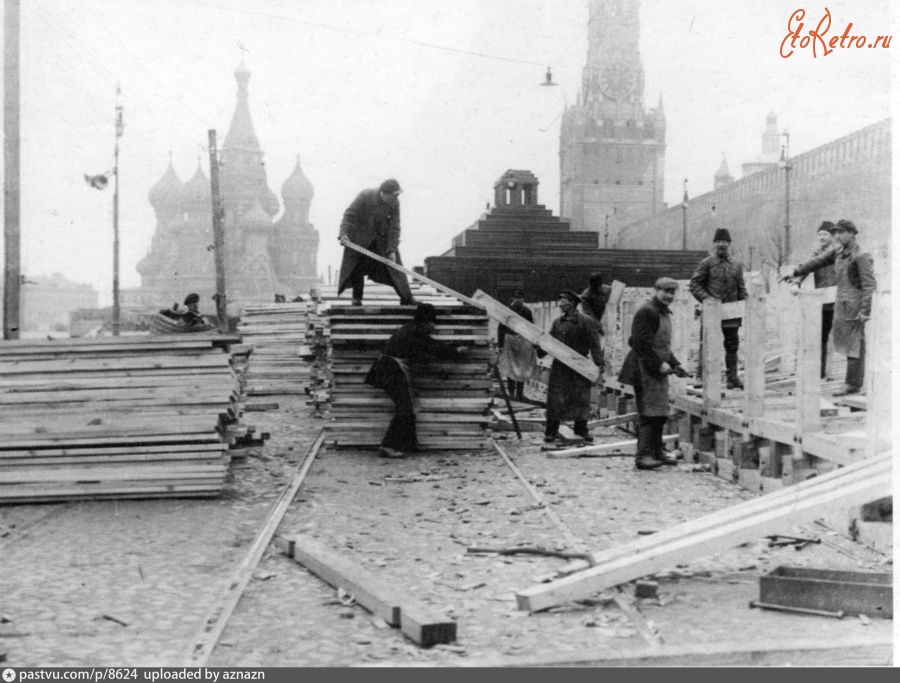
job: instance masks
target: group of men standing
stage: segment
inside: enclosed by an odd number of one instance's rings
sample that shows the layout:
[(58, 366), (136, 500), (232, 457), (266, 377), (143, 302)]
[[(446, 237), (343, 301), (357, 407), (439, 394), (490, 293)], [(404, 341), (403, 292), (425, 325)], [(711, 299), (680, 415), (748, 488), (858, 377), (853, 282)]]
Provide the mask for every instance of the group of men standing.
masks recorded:
[[(810, 258), (781, 279), (799, 285), (807, 274), (814, 273), (816, 287), (837, 286), (836, 301), (823, 307), (821, 373), (825, 376), (827, 339), (832, 330), (835, 350), (848, 356), (845, 384), (833, 395), (857, 394), (862, 389), (865, 348), (864, 325), (871, 315), (872, 297), (876, 286), (871, 255), (863, 252), (855, 240), (859, 230), (851, 220), (841, 220), (834, 224), (825, 220), (817, 230), (819, 245)], [(656, 280), (653, 296), (639, 308), (632, 321), (628, 351), (618, 375), (619, 382), (633, 386), (638, 417), (636, 468), (653, 469), (678, 462), (663, 449), (663, 433), (669, 413), (668, 375), (688, 376), (671, 349), (672, 329), (670, 309), (679, 284), (672, 278), (664, 277)], [(375, 189), (362, 191), (344, 213), (338, 239), (346, 246), (338, 282), (338, 295), (348, 287), (352, 288), (352, 305), (362, 305), (364, 278), (393, 286), (403, 305), (415, 304), (404, 273), (352, 250), (350, 242), (402, 266), (398, 249), (400, 238), (399, 182), (391, 178)], [(382, 455), (393, 457), (417, 449), (411, 366), (435, 357), (454, 357), (465, 351), (442, 346), (431, 337), (437, 317), (432, 305), (419, 304), (413, 321), (396, 330), (365, 381), (386, 391), (396, 404), (395, 415), (382, 444)], [(600, 370), (598, 382), (602, 382), (605, 361), (601, 345), (610, 287), (603, 284), (601, 273), (594, 273), (582, 294), (566, 289), (559, 293), (558, 304), (561, 314), (552, 324), (549, 334), (579, 354), (590, 357)], [(555, 358), (549, 372), (546, 406), (545, 445), (558, 444), (560, 424), (571, 421), (575, 435), (585, 444), (593, 441), (587, 424), (591, 414), (591, 382)], [(689, 291), (700, 304), (711, 297), (725, 303), (747, 299), (743, 266), (731, 253), (731, 234), (722, 227), (713, 234), (714, 252), (699, 263), (689, 282)], [(508, 394), (522, 400), (525, 383), (533, 373), (537, 358), (547, 354), (502, 324), (498, 328), (499, 370), (507, 379)], [(727, 389), (744, 389), (738, 373), (740, 317), (721, 320), (725, 357)], [(524, 290), (516, 290), (510, 309), (532, 323), (534, 317), (525, 302)]]

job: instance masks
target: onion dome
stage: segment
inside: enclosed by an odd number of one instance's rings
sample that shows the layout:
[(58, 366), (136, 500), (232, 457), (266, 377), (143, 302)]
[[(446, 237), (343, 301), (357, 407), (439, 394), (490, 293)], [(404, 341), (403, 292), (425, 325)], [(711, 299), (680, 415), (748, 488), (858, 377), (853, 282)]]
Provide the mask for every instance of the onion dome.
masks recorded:
[(211, 198), (211, 192), (210, 181), (203, 171), (198, 160), (198, 166), (196, 171), (192, 178), (185, 183), (182, 191), (183, 201), (187, 203), (193, 203), (198, 204), (203, 203), (210, 204)]
[(300, 202), (311, 202), (314, 194), (314, 189), (312, 184), (302, 171), (298, 155), (295, 168), (291, 174), (284, 182), (281, 189), (281, 194), (285, 202), (293, 201)]
[(257, 197), (250, 209), (242, 216), (240, 220), (242, 224), (249, 228), (269, 227), (273, 224), (271, 218), (262, 205)]
[(168, 167), (163, 175), (149, 191), (148, 196), (151, 205), (156, 209), (166, 206), (177, 206), (181, 199), (181, 193), (184, 187), (184, 183), (180, 179), (175, 171), (170, 158)]

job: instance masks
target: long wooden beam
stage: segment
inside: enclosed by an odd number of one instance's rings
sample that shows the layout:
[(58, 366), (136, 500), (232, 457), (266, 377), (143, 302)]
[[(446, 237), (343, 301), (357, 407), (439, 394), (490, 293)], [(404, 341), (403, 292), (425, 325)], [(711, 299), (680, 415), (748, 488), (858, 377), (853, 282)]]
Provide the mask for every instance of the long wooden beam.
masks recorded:
[(193, 641), (188, 655), (186, 666), (205, 667), (218, 640), (252, 576), (255, 569), (309, 470), (325, 439), (324, 430), (320, 430), (297, 471), (272, 508), (266, 520), (249, 549), (246, 556), (225, 585), (224, 591), (213, 605), (202, 622), (199, 634)]
[(608, 560), (560, 580), (526, 589), (516, 594), (518, 608), (532, 612), (542, 610), (573, 600), (583, 599), (597, 592), (667, 568), (673, 564), (722, 551), (815, 518), (825, 508), (836, 503), (853, 505), (865, 503), (890, 494), (892, 490), (891, 457), (890, 453), (810, 480), (804, 488), (798, 485), (677, 526), (669, 530), (612, 550)]
[(429, 285), (465, 303), (485, 310), (490, 317), (508, 327), (591, 381), (596, 381), (600, 370), (588, 359), (582, 356), (498, 302), (480, 290), (471, 298), (416, 272), (344, 239), (341, 243), (346, 247), (365, 255), (418, 281)]

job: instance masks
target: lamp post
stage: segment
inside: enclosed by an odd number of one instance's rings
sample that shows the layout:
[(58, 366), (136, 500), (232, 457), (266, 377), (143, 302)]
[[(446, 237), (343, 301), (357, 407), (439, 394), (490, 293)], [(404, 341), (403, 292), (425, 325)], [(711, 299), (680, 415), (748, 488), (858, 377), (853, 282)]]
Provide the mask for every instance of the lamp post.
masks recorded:
[(684, 189), (682, 206), (683, 212), (683, 225), (682, 248), (683, 250), (687, 250), (687, 220), (688, 198), (687, 185), (688, 179), (684, 178)]
[(118, 169), (119, 147), (119, 139), (123, 134), (124, 130), (123, 115), (123, 108), (119, 100), (122, 91), (117, 86), (116, 97), (116, 106), (114, 164), (113, 173), (115, 182), (114, 186), (113, 207), (113, 297), (112, 320), (112, 336), (119, 336), (120, 327), (119, 254), (119, 176)]
[(789, 260), (790, 252), (790, 172), (791, 168), (789, 153), (789, 134), (786, 129), (783, 133), (784, 143), (782, 147), (780, 165), (785, 170), (785, 214), (784, 237), (784, 252), (782, 262), (785, 263)]

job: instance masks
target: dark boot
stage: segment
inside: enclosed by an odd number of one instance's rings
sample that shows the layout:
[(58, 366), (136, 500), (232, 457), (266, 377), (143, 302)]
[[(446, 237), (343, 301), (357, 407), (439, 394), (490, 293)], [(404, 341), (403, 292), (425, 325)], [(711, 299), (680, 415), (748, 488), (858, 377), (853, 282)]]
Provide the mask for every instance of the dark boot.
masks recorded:
[(652, 445), (653, 439), (653, 426), (649, 424), (641, 424), (638, 428), (635, 467), (640, 470), (652, 470), (661, 467), (663, 463), (653, 457)]
[(507, 379), (506, 384), (507, 396), (510, 398), (514, 398), (516, 389), (516, 382), (512, 379)]

